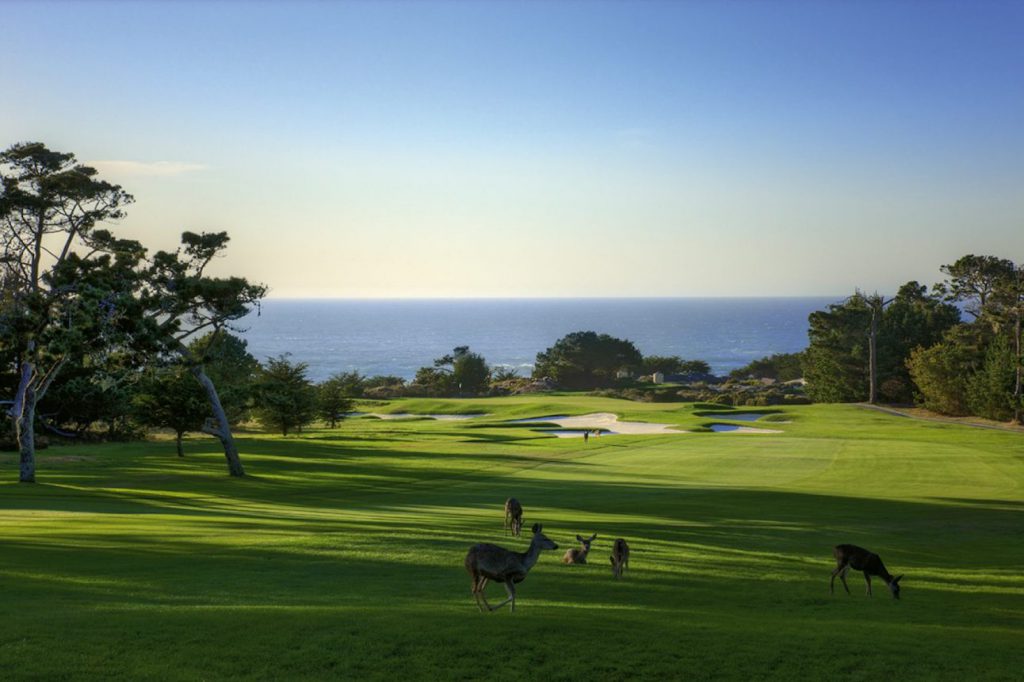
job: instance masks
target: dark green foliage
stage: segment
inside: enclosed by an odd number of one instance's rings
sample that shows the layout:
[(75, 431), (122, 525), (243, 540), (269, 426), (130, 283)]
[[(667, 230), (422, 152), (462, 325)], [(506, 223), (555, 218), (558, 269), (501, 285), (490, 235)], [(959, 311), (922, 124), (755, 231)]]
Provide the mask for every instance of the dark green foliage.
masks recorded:
[(877, 321), (876, 351), (877, 355), (877, 377), (880, 397), (890, 402), (909, 402), (916, 391), (906, 364), (912, 352), (917, 347), (928, 347), (938, 342), (944, 333), (959, 321), (959, 312), (956, 307), (942, 301), (938, 295), (929, 294), (926, 287), (912, 281), (904, 284), (894, 298), (887, 301), (876, 295), (866, 296), (858, 292), (842, 303), (830, 305), (828, 310), (812, 313), (810, 317), (809, 347), (801, 356), (808, 394), (817, 402), (851, 402), (867, 400), (869, 396), (869, 345), (873, 311)]
[(163, 368), (157, 368), (147, 371), (139, 383), (138, 390), (134, 398), (132, 412), (136, 420), (147, 426), (170, 429), (175, 432), (178, 457), (184, 457), (182, 438), (185, 433), (200, 431), (211, 414), (209, 404), (203, 391), (187, 369), (179, 365)]
[(960, 312), (956, 306), (943, 302), (939, 296), (929, 294), (926, 287), (913, 281), (903, 285), (892, 302), (884, 311), (878, 333), (878, 369), (881, 398), (889, 402), (909, 402), (913, 399), (915, 388), (906, 365), (911, 353), (917, 347), (930, 347), (941, 340), (945, 332), (960, 322)]
[(827, 311), (816, 311), (809, 316), (809, 345), (803, 356), (804, 377), (807, 381), (807, 393), (816, 402), (852, 402), (866, 399), (868, 392), (868, 342), (867, 333), (870, 322), (870, 310), (865, 298), (858, 294), (844, 302), (830, 305)]
[[(341, 396), (352, 398), (362, 397), (365, 390), (369, 385), (370, 380), (357, 371), (335, 373), (329, 379), (338, 385)], [(396, 377), (375, 377), (376, 380), (395, 379), (401, 384), (401, 380)]]
[(919, 393), (919, 398), (924, 407), (940, 413), (957, 416), (969, 414), (968, 397), (968, 388), (972, 374), (981, 366), (984, 355), (982, 336), (974, 325), (960, 324), (948, 330), (941, 342), (928, 348), (920, 347), (912, 351), (908, 363), (908, 369)]
[(122, 437), (133, 432), (127, 425), (139, 372), (133, 367), (120, 364), (115, 357), (79, 358), (66, 364), (46, 395), (40, 402), (38, 418), (44, 423), (57, 428), (64, 433), (71, 433), (82, 438), (97, 423), (105, 424), (107, 438)]
[(377, 375), (366, 378), (363, 382), (363, 390), (382, 387), (390, 387), (401, 386), (405, 384), (405, 380), (400, 377), (389, 375)]
[(571, 333), (560, 339), (551, 347), (537, 355), (533, 376), (538, 379), (549, 377), (562, 387), (576, 389), (590, 389), (610, 386), (615, 383), (616, 373), (621, 370), (635, 371), (642, 366), (643, 358), (632, 342), (591, 331), (580, 331)]
[(955, 263), (941, 266), (940, 270), (949, 278), (936, 288), (951, 300), (964, 302), (966, 310), (976, 318), (984, 314), (993, 296), (998, 294), (999, 290), (1003, 288), (1007, 279), (1011, 277), (1015, 267), (1012, 261), (992, 256), (978, 256), (971, 254), (959, 258)]
[(312, 422), (316, 415), (317, 395), (306, 374), (308, 367), (306, 363), (291, 363), (286, 354), (275, 358), (269, 358), (259, 375), (255, 387), (255, 411), (258, 418), (266, 427), (278, 430), (286, 437), (291, 430), (300, 430), (303, 426)]
[(1014, 414), (1013, 406), (1014, 374), (1014, 355), (1005, 336), (1000, 335), (993, 338), (986, 349), (984, 361), (981, 366), (967, 381), (967, 403), (970, 413), (990, 419), (1002, 421), (1011, 419)]
[(639, 370), (645, 374), (651, 374), (658, 372), (667, 375), (710, 375), (710, 367), (707, 362), (700, 360), (685, 360), (677, 356), (644, 356)]
[(803, 377), (803, 353), (778, 353), (753, 361), (747, 365), (731, 372), (730, 377), (737, 379), (753, 378), (757, 379), (768, 378), (783, 382), (795, 380)]
[(467, 345), (454, 348), (452, 353), (436, 359), (432, 367), (422, 367), (417, 372), (413, 385), (419, 387), (419, 392), (428, 396), (478, 395), (486, 392), (490, 382), (491, 372), (486, 360), (479, 354), (471, 352)]
[(348, 397), (352, 388), (351, 373), (342, 373), (334, 375), (317, 386), (317, 411), (320, 418), (329, 424), (329, 428), (335, 428), (339, 420), (344, 418), (345, 413), (352, 410), (353, 400)]
[(491, 382), (496, 383), (512, 382), (525, 378), (518, 374), (517, 369), (513, 367), (498, 367), (493, 369), (492, 368)]
[(18, 381), (11, 410), (20, 451), (20, 481), (35, 481), (34, 439), (37, 407), (73, 354), (81, 355), (135, 339), (140, 316), (135, 311), (138, 266), (146, 252), (137, 242), (115, 239), (108, 231), (95, 229), (97, 224), (123, 218), (123, 208), (134, 200), (121, 187), (98, 179), (96, 170), (78, 163), (73, 154), (54, 152), (38, 141), (14, 145), (0, 153), (0, 278), (3, 306), (0, 310), (0, 338), (4, 347), (17, 350)]
[(259, 362), (247, 351), (247, 341), (226, 332), (212, 332), (195, 340), (187, 346), (192, 357), (202, 363), (207, 374), (216, 386), (219, 398), (231, 424), (241, 423), (250, 417), (253, 398), (253, 388), (260, 370)]

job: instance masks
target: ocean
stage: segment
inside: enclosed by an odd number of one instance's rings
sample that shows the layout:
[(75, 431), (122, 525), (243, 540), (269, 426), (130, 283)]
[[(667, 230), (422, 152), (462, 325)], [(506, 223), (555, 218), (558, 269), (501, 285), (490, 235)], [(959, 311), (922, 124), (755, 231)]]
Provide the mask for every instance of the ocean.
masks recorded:
[(385, 299), (363, 300), (339, 299), (269, 299), (238, 324), (252, 354), (260, 360), (288, 353), (291, 360), (307, 363), (311, 380), (320, 381), (337, 372), (355, 370), (367, 375), (387, 374), (411, 379), (417, 370), (458, 346), (468, 345), (472, 351), (482, 354), (492, 366), (511, 367), (528, 377), (537, 353), (553, 345), (558, 338), (575, 331), (589, 330), (631, 340), (644, 355), (674, 355), (707, 361), (715, 374), (723, 374), (772, 353), (797, 352), (807, 347), (807, 315), (841, 299), (837, 297), (801, 297), (791, 298), (513, 299)]

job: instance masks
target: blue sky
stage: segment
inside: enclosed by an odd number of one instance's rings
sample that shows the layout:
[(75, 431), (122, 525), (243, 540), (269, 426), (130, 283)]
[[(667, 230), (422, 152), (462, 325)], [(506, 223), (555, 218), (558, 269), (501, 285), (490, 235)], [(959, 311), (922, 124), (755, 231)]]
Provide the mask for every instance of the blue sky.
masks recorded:
[(844, 294), (855, 288), (892, 291), (906, 279), (937, 280), (938, 266), (971, 251), (1024, 260), (1024, 4), (1007, 2), (534, 2), (530, 3), (126, 2), (0, 2), (5, 64), (0, 102), (0, 144), (36, 138), (94, 164), (138, 198), (122, 230), (155, 247), (170, 247), (182, 229), (227, 229), (234, 242), (220, 269), (265, 281), (276, 296), (669, 296)]

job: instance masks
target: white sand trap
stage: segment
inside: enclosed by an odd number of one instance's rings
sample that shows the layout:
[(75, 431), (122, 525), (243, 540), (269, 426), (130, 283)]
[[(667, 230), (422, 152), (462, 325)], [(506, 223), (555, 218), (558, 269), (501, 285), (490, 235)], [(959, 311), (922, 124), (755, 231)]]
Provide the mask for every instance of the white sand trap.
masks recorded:
[(594, 413), (580, 416), (566, 416), (560, 415), (514, 420), (508, 423), (546, 423), (555, 424), (562, 428), (558, 430), (543, 430), (543, 432), (566, 438), (573, 437), (583, 437), (584, 433), (597, 429), (601, 429), (601, 436), (610, 435), (647, 435), (671, 433), (688, 433), (674, 428), (667, 424), (640, 422), (620, 421), (614, 413)]
[(708, 427), (714, 432), (725, 433), (745, 433), (749, 434), (782, 433), (782, 431), (778, 430), (758, 428), (726, 424), (713, 424)]

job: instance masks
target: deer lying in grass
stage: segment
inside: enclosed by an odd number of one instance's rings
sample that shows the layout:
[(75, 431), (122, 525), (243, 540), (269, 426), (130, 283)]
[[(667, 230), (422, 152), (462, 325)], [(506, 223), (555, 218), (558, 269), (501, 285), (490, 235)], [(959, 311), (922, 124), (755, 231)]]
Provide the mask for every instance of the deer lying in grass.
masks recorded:
[(562, 558), (562, 562), (568, 564), (587, 564), (586, 559), (593, 541), (597, 536), (596, 532), (589, 539), (585, 539), (579, 535), (575, 537), (581, 544), (581, 548), (572, 548), (568, 550)]
[[(534, 524), (531, 544), (526, 552), (515, 552), (490, 544), (483, 543), (475, 545), (469, 549), (464, 561), (465, 568), (470, 573), (472, 581), (471, 589), (477, 604), (481, 611), (493, 611), (511, 602), (511, 611), (514, 612), (516, 595), (515, 584), (523, 581), (532, 567), (536, 564), (541, 551), (558, 549), (557, 545), (543, 534), (541, 524)], [(496, 606), (490, 606), (485, 597), (484, 591), (489, 579), (504, 584), (508, 595), (507, 599)]]
[(624, 569), (628, 567), (629, 559), (629, 547), (624, 539), (619, 538), (614, 541), (612, 551), (610, 558), (613, 574), (616, 579), (622, 576)]
[(838, 574), (846, 591), (850, 595), (849, 588), (846, 581), (846, 575), (850, 568), (863, 572), (867, 585), (867, 595), (872, 597), (871, 575), (878, 576), (884, 580), (895, 599), (900, 599), (900, 589), (899, 582), (903, 575), (893, 577), (886, 568), (878, 555), (858, 546), (847, 544), (840, 544), (835, 547), (833, 551), (837, 564), (831, 575), (830, 593), (834, 593), (834, 581)]
[(513, 497), (509, 497), (505, 503), (505, 526), (506, 531), (511, 531), (511, 534), (517, 537), (521, 535), (523, 508), (519, 501)]

